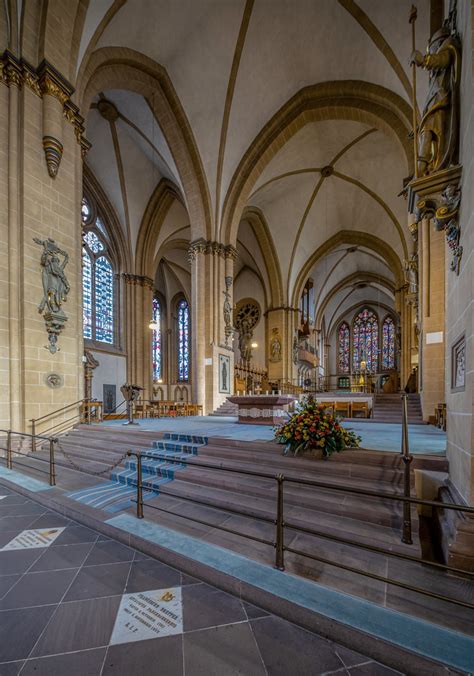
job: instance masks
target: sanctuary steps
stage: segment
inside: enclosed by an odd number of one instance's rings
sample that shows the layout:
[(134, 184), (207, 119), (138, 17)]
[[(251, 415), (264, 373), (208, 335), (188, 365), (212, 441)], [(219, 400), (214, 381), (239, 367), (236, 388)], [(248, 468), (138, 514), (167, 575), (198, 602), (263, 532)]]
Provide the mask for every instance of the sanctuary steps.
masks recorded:
[[(257, 517), (276, 518), (276, 481), (204, 468), (210, 463), (229, 468), (308, 478), (326, 483), (400, 494), (402, 490), (401, 460), (397, 454), (360, 450), (348, 451), (334, 456), (328, 461), (281, 456), (282, 447), (272, 442), (246, 442), (215, 437), (190, 441), (185, 438), (163, 439), (163, 433), (141, 431), (134, 429), (82, 425), (60, 438), (62, 449), (68, 457), (56, 452), (58, 485), (68, 491), (79, 491), (100, 485), (111, 477), (129, 493), (121, 508), (133, 515), (136, 480), (136, 466), (133, 458), (123, 462), (111, 472), (107, 469), (129, 449), (154, 453), (156, 459), (144, 462), (144, 486), (154, 490), (145, 492), (145, 519), (199, 539), (228, 549), (271, 566), (274, 562), (274, 549), (264, 543), (252, 541), (218, 529), (218, 525), (273, 542), (275, 538), (275, 526)], [(320, 536), (302, 534), (288, 528), (285, 532), (285, 545), (385, 577), (389, 571), (390, 576), (443, 593), (449, 588), (462, 599), (467, 590), (465, 581), (410, 561), (401, 561), (380, 553), (365, 551), (352, 546), (323, 539), (324, 533), (415, 556), (429, 557), (431, 550), (429, 539), (419, 537), (419, 523), (416, 509), (412, 508), (413, 546), (400, 542), (402, 512), (398, 504), (392, 501), (288, 483), (285, 487), (285, 522), (320, 531)], [(348, 593), (454, 627), (465, 628), (464, 610), (448, 603), (426, 598), (330, 565), (287, 552), (285, 556), (286, 570)], [(411, 469), (447, 470), (447, 460), (434, 456), (415, 456)], [(40, 457), (47, 457), (47, 449), (38, 451), (27, 460), (32, 476), (37, 475), (34, 468), (45, 469)], [(96, 477), (77, 472), (71, 467), (70, 459), (87, 472), (106, 472), (104, 476)], [(243, 511), (245, 515), (230, 514), (226, 509)], [(188, 515), (207, 523), (197, 523), (187, 520)], [(171, 459), (180, 459), (180, 464), (170, 463)], [(175, 512), (170, 514), (149, 507)]]
[[(275, 563), (273, 547), (218, 529), (220, 525), (273, 543), (275, 536), (275, 526), (257, 517), (276, 518), (276, 481), (204, 468), (208, 463), (224, 467), (312, 479), (331, 485), (342, 485), (398, 494), (402, 492), (400, 456), (393, 453), (360, 450), (348, 451), (334, 456), (328, 461), (281, 456), (282, 447), (272, 442), (255, 441), (249, 442), (214, 437), (191, 440), (185, 435), (167, 435), (127, 428), (81, 425), (59, 439), (66, 455), (56, 452), (58, 486), (65, 489), (65, 498), (78, 509), (91, 510), (91, 505), (72, 502), (71, 492), (92, 489), (113, 478), (129, 493), (121, 508), (134, 516), (136, 506), (129, 501), (135, 499), (136, 471), (135, 458), (129, 459), (110, 473), (109, 469), (128, 449), (141, 450), (165, 457), (144, 462), (143, 486), (154, 490), (145, 492), (145, 519), (206, 542), (220, 546), (271, 566)], [(317, 487), (310, 487), (287, 483), (285, 487), (285, 520), (287, 524), (306, 527), (319, 531), (318, 537), (285, 528), (285, 545), (326, 559), (322, 563), (287, 551), (285, 555), (285, 566), (287, 571), (359, 597), (465, 631), (468, 612), (452, 604), (405, 591), (381, 581), (335, 567), (328, 561), (336, 561), (354, 569), (403, 580), (442, 594), (447, 592), (462, 599), (473, 591), (465, 580), (410, 561), (405, 561), (325, 539), (323, 535), (331, 535), (409, 555), (430, 557), (431, 544), (427, 538), (419, 536), (419, 523), (416, 509), (412, 508), (413, 546), (400, 542), (402, 512), (399, 503)], [(447, 471), (446, 459), (434, 456), (415, 456), (411, 469)], [(37, 469), (44, 469), (47, 452), (45, 448), (24, 459), (28, 466), (20, 469), (38, 478)], [(104, 476), (96, 477), (76, 471), (70, 464), (71, 459), (86, 472), (106, 472)], [(241, 510), (245, 515), (233, 514), (226, 510)], [(187, 515), (206, 523), (191, 522)], [(180, 459), (180, 464), (170, 463), (171, 459)], [(102, 507), (99, 512), (108, 518)]]
[[(380, 393), (375, 398), (373, 416), (373, 422), (396, 423), (402, 423), (402, 411), (401, 398), (400, 394), (388, 394)], [(408, 424), (425, 424), (422, 417), (422, 411), (420, 398), (420, 394), (408, 394), (407, 401)]]

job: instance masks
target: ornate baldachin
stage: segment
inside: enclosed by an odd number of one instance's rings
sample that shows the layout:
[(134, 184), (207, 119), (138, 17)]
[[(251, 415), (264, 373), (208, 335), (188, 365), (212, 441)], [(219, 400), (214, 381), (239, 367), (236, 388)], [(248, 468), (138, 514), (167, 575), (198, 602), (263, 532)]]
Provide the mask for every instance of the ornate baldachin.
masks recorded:
[(188, 251), (189, 262), (191, 262), (195, 260), (198, 254), (218, 256), (225, 258), (229, 258), (233, 260), (237, 259), (237, 250), (231, 245), (225, 245), (216, 241), (207, 240), (201, 238), (192, 242), (191, 241)]

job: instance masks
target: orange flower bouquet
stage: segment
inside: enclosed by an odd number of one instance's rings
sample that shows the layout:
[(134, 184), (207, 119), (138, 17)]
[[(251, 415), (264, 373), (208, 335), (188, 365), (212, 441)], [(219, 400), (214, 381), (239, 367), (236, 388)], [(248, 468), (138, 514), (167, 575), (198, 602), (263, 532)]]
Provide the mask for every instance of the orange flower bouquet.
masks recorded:
[(318, 402), (310, 395), (305, 401), (299, 404), (296, 411), (287, 422), (275, 429), (275, 439), (278, 443), (285, 444), (284, 456), (291, 452), (295, 455), (302, 452), (314, 454), (321, 452), (323, 458), (327, 459), (335, 452), (339, 452), (347, 448), (359, 447), (361, 438), (353, 432), (343, 427), (338, 418), (326, 411), (324, 405)]

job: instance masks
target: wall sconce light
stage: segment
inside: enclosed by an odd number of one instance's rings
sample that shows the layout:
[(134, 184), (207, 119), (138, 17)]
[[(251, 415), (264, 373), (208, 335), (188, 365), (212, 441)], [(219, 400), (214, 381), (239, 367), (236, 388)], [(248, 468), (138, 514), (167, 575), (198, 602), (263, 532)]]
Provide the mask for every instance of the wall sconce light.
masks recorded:
[(149, 324), (149, 329), (154, 330), (158, 330), (159, 326), (157, 321), (156, 320), (152, 320)]
[(254, 342), (251, 345), (252, 348), (254, 349), (258, 348), (258, 343)]

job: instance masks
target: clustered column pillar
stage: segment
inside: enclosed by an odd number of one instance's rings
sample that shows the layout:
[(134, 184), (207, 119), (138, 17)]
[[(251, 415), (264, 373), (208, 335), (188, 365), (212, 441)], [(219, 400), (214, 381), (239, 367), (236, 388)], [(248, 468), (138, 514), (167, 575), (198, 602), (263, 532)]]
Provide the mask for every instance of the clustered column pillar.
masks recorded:
[(142, 395), (143, 399), (152, 399), (152, 350), (151, 333), (149, 326), (152, 316), (153, 280), (145, 276), (124, 273), (123, 278), (125, 283), (126, 317), (127, 372), (127, 381), (144, 388)]
[(419, 260), (421, 285), (420, 304), (420, 316), (422, 328), (422, 335), (420, 375), (420, 385), (423, 419), (427, 421), (430, 417), (434, 417), (436, 406), (440, 403), (445, 401), (445, 333), (445, 234), (434, 229), (428, 219), (423, 219), (421, 226), (421, 236), (419, 240)]
[[(191, 309), (192, 319), (191, 324), (192, 346), (191, 356), (192, 362), (192, 393), (193, 401), (203, 406), (203, 412), (208, 413), (218, 407), (232, 391), (233, 375), (233, 351), (231, 339), (226, 345), (224, 307), (226, 288), (230, 295), (232, 305), (232, 285), (226, 287), (226, 277), (233, 279), (233, 262), (237, 256), (234, 247), (200, 239), (190, 243), (189, 254), (191, 266), (192, 290)], [(229, 387), (224, 388), (220, 387), (219, 373), (221, 356), (230, 358), (226, 365)]]

